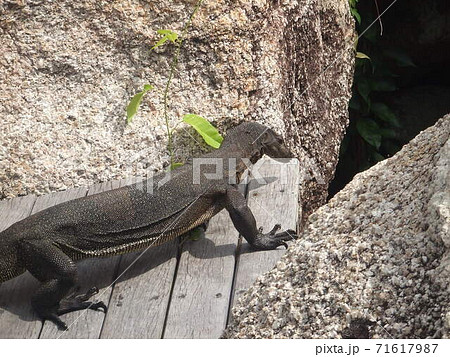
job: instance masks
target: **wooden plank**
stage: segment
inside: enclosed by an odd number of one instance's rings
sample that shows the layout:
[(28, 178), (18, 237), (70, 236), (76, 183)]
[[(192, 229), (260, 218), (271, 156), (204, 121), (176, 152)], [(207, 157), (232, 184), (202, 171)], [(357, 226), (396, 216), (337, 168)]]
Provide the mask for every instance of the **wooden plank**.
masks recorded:
[(108, 312), (101, 333), (101, 338), (161, 338), (169, 299), (177, 262), (178, 241), (174, 240), (157, 247), (150, 247), (145, 251), (132, 253), (122, 256), (118, 272), (118, 279), (114, 285)]
[(137, 252), (123, 256), (119, 270), (122, 275), (115, 284), (106, 318), (100, 338), (161, 338), (165, 316), (176, 266), (177, 246), (177, 241), (173, 240), (161, 246), (150, 248), (141, 256), (142, 252)]
[(184, 244), (171, 301), (164, 334), (164, 338), (219, 338), (226, 325), (230, 296), (233, 279), (235, 260), (235, 252), (239, 236), (238, 232), (234, 227), (227, 211), (224, 210), (211, 219), (204, 239), (197, 241), (189, 241)]
[[(283, 230), (292, 229), (297, 230), (299, 205), (298, 204), (299, 164), (297, 159), (292, 159), (288, 163), (282, 164), (269, 158), (264, 158), (257, 163), (255, 167), (260, 174), (265, 178), (268, 183), (267, 185), (259, 185), (255, 179), (251, 180), (249, 184), (248, 203), (256, 219), (258, 226), (262, 226), (265, 233), (271, 230), (275, 224), (280, 223)], [(233, 299), (232, 303), (256, 281), (257, 277), (266, 272), (272, 269), (286, 251), (283, 247), (270, 251), (251, 251), (248, 244), (243, 240), (238, 253)]]
[[(30, 298), (32, 293), (38, 285), (28, 273), (27, 277), (24, 275), (0, 284), (0, 338), (37, 338), (41, 329), (42, 322), (30, 317)], [(36, 200), (36, 196), (30, 195), (7, 200), (0, 201), (0, 231), (4, 230), (14, 223), (29, 216), (31, 213)]]
[[(112, 289), (111, 285), (114, 279), (120, 257), (116, 256), (114, 257), (99, 259), (88, 259), (77, 263), (79, 278), (80, 293), (85, 293), (89, 288), (96, 286), (99, 290), (99, 294), (94, 297), (94, 299), (104, 301), (107, 306)], [(45, 322), (40, 338), (99, 338), (105, 315), (102, 311), (82, 310), (64, 315), (62, 319), (69, 326), (69, 331), (60, 331), (52, 322)], [(88, 192), (89, 195), (117, 188), (125, 184), (125, 180), (116, 180), (90, 186)]]
[[(108, 312), (103, 325), (100, 338), (159, 338), (161, 333), (162, 325), (159, 321), (164, 318), (165, 309), (172, 279), (176, 263), (177, 246), (174, 241), (166, 245), (147, 249), (142, 252), (135, 252), (121, 256), (117, 277), (112, 290)], [(140, 180), (135, 178), (135, 182)]]
[(0, 231), (4, 230), (13, 224), (29, 216), (30, 215), (36, 200), (36, 195), (29, 195), (27, 196), (14, 198), (12, 199), (0, 200), (0, 211), (1, 215), (0, 226)]

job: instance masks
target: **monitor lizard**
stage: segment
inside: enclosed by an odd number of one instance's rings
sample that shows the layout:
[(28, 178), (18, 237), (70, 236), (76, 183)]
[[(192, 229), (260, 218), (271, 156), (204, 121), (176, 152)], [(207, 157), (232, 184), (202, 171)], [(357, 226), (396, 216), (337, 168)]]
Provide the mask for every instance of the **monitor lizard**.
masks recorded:
[[(242, 193), (238, 190), (236, 184), (247, 167), (246, 158), (254, 163), (264, 154), (275, 158), (292, 157), (281, 137), (268, 127), (254, 122), (245, 122), (229, 130), (220, 148), (199, 158), (197, 162), (193, 159), (184, 165), (171, 171), (171, 177), (168, 181), (164, 173), (142, 182), (62, 203), (36, 213), (12, 225), (0, 233), (0, 284), (28, 271), (42, 283), (31, 299), (33, 309), (41, 319), (53, 321), (60, 329), (65, 330), (68, 326), (58, 317), (68, 312), (85, 309), (106, 310), (106, 305), (102, 302), (93, 303), (88, 300), (99, 291), (94, 287), (84, 294), (78, 295), (71, 292), (77, 283), (77, 270), (75, 262), (88, 257), (104, 257), (126, 253), (161, 244), (177, 237), (203, 224), (224, 208), (228, 211), (234, 226), (253, 248), (259, 250), (270, 250), (282, 246), (287, 247), (286, 241), (296, 238), (296, 233), (291, 230), (276, 234), (281, 225), (276, 225), (271, 231), (265, 234), (259, 229)], [(202, 170), (202, 176), (197, 173), (199, 166)]]

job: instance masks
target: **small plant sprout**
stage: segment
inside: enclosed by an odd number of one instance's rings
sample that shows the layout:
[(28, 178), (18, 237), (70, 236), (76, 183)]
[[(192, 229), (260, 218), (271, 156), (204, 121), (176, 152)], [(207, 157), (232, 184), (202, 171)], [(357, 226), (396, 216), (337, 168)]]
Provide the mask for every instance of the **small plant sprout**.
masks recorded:
[[(173, 134), (175, 127), (170, 127), (169, 107), (171, 98), (170, 93), (170, 86), (175, 73), (181, 48), (190, 26), (195, 15), (199, 9), (203, 0), (199, 0), (196, 5), (184, 26), (180, 36), (177, 32), (167, 29), (160, 29), (156, 32), (162, 36), (151, 49), (153, 50), (164, 45), (171, 44), (177, 47), (176, 48), (173, 56), (164, 91), (163, 92), (164, 116), (168, 140), (167, 149), (170, 159), (170, 170), (182, 165), (182, 163), (174, 162)], [(223, 139), (219, 132), (207, 119), (195, 114), (187, 114), (183, 116), (182, 122), (189, 124), (199, 133), (208, 145), (214, 148), (219, 148)], [(147, 84), (142, 91), (133, 96), (127, 108), (127, 123), (130, 123), (137, 112), (143, 96), (155, 87)]]
[(141, 102), (142, 98), (146, 93), (154, 88), (152, 85), (148, 84), (144, 85), (144, 86), (142, 91), (134, 95), (130, 101), (130, 102), (127, 107), (127, 123), (130, 123), (135, 115), (136, 115), (138, 108)]
[(163, 45), (168, 41), (169, 41), (175, 45), (179, 44), (178, 38), (178, 34), (176, 32), (169, 30), (157, 30), (157, 33), (163, 36), (151, 49), (153, 50)]

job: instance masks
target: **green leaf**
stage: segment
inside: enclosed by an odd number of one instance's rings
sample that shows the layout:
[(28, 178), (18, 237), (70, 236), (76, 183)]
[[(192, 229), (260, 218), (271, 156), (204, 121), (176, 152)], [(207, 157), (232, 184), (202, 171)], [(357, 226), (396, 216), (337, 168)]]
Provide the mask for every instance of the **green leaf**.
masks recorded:
[(159, 29), (161, 30), (157, 30), (157, 33), (163, 36), (155, 45), (151, 48), (152, 50), (163, 45), (165, 42), (169, 41), (175, 44), (177, 44), (178, 39), (178, 35), (176, 32), (169, 30), (163, 30)]
[(183, 245), (188, 242), (191, 241), (197, 241), (204, 238), (205, 236), (205, 231), (203, 227), (199, 226), (199, 227), (194, 228), (188, 232), (184, 234), (181, 242), (181, 245)]
[(176, 32), (169, 30), (157, 30), (157, 33), (164, 36), (165, 38), (166, 36), (168, 40), (175, 44), (175, 43), (178, 39), (178, 35)]
[(395, 130), (388, 128), (380, 128), (380, 135), (384, 138), (389, 139), (393, 139), (397, 138), (397, 134)]
[(376, 74), (376, 76), (381, 78), (384, 77), (393, 78), (400, 77), (399, 75), (395, 74), (385, 65), (374, 64), (374, 63), (373, 59), (371, 62), (374, 68), (374, 74)]
[(359, 38), (357, 38), (354, 40), (353, 47), (356, 52), (357, 49)]
[(355, 18), (360, 26), (361, 23), (361, 17), (356, 8), (351, 8), (351, 13)]
[(389, 140), (385, 140), (384, 142), (383, 140), (383, 150), (387, 152), (388, 153), (388, 157), (392, 156), (396, 153), (402, 148), (394, 142)]
[(400, 127), (401, 126), (397, 117), (387, 105), (383, 103), (373, 103), (371, 107), (371, 110), (377, 118), (396, 127)]
[(188, 240), (193, 241), (197, 241), (203, 238), (204, 236), (204, 229), (200, 227), (196, 227), (189, 232), (189, 236)]
[(223, 140), (223, 138), (214, 126), (209, 123), (206, 119), (200, 116), (193, 114), (187, 114), (183, 116), (183, 121), (191, 126), (202, 136), (206, 143), (214, 148), (219, 148)]
[(369, 104), (370, 103), (369, 96), (371, 91), (371, 87), (368, 80), (365, 78), (363, 77), (359, 79), (357, 83), (357, 88), (359, 93), (365, 101), (365, 102)]
[(365, 59), (371, 60), (370, 59), (370, 57), (365, 54), (361, 52), (356, 52), (356, 58)]
[(364, 30), (361, 32), (363, 37), (365, 38), (372, 43), (376, 43), (377, 42), (378, 34), (377, 26), (371, 26), (369, 27), (368, 27)]
[(383, 156), (379, 153), (375, 151), (374, 150), (371, 154), (372, 158), (377, 162), (383, 161), (386, 158)]
[(353, 95), (350, 100), (349, 103), (349, 108), (356, 111), (360, 112), (362, 110), (360, 101), (359, 101), (357, 96), (355, 95)]
[(392, 79), (384, 78), (386, 79), (369, 79), (370, 87), (373, 91), (393, 91), (397, 89)]
[(183, 163), (179, 162), (175, 162), (171, 164), (170, 169), (171, 170), (177, 169), (176, 168), (184, 165)]
[(388, 57), (392, 59), (396, 62), (398, 66), (403, 67), (416, 67), (416, 66), (412, 60), (411, 57), (401, 50), (397, 49), (388, 49), (383, 51), (383, 52), (387, 58)]
[(349, 0), (349, 4), (351, 8), (356, 8), (356, 4), (357, 4), (359, 0)]
[(153, 50), (157, 48), (158, 47), (162, 46), (168, 39), (167, 37), (164, 37), (159, 40), (158, 41), (151, 49)]
[(136, 114), (143, 96), (145, 95), (145, 93), (153, 89), (155, 87), (151, 86), (153, 85), (145, 84), (142, 91), (134, 95), (130, 101), (130, 102), (127, 107), (127, 123), (129, 124), (132, 120), (133, 118)]
[(377, 149), (379, 149), (381, 142), (382, 137), (380, 133), (380, 129), (377, 123), (372, 120), (365, 119), (361, 119), (356, 123), (357, 131), (365, 141)]

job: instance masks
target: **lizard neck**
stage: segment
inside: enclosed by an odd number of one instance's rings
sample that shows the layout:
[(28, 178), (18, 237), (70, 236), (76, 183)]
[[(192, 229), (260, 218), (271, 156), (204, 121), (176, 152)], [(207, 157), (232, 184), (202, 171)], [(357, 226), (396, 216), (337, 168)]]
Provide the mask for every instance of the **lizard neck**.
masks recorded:
[(235, 175), (239, 178), (249, 166), (249, 160), (253, 165), (260, 159), (263, 154), (262, 149), (258, 148), (254, 145), (245, 145), (242, 143), (235, 144), (227, 145), (220, 149), (223, 153), (222, 157), (224, 158), (224, 165), (230, 170), (235, 170)]

